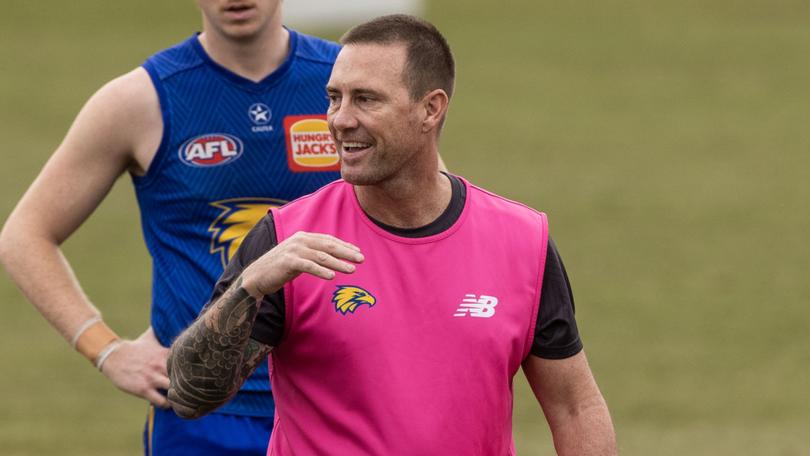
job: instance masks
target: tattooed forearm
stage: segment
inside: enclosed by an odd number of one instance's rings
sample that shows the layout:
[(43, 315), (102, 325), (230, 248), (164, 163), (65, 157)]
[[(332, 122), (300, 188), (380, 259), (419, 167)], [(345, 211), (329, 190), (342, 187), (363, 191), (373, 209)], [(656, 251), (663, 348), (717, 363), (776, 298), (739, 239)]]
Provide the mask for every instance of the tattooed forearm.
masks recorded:
[(168, 398), (176, 414), (186, 418), (196, 418), (218, 408), (237, 392), (243, 382), (270, 351), (269, 347), (249, 338), (258, 310), (259, 302), (242, 288), (240, 278), (182, 334), (172, 345), (168, 363), (170, 382)]

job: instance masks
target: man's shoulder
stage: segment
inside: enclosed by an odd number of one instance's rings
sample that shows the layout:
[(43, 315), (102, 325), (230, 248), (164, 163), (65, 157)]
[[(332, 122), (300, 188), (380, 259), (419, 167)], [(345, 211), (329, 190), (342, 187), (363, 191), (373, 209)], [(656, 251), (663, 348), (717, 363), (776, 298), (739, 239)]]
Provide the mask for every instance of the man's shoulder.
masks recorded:
[(302, 59), (312, 62), (332, 66), (340, 50), (340, 45), (334, 42), (310, 35), (295, 31), (291, 31), (297, 34), (297, 38), (296, 57)]
[(195, 34), (185, 40), (170, 47), (164, 49), (152, 55), (144, 62), (143, 67), (147, 69), (153, 76), (159, 79), (164, 79), (179, 72), (202, 65), (203, 61), (195, 47), (199, 45)]
[(119, 115), (126, 114), (128, 120), (138, 119), (142, 115), (159, 114), (158, 103), (157, 95), (149, 76), (143, 67), (137, 67), (131, 71), (109, 81), (96, 92), (93, 97), (99, 107), (104, 110), (109, 110), (111, 115)]
[(144, 90), (149, 90), (154, 91), (148, 73), (143, 67), (140, 66), (109, 81), (102, 89), (106, 89), (119, 92), (118, 95), (125, 96), (125, 92), (132, 92), (132, 97), (143, 95)]
[(511, 216), (536, 221), (541, 219), (545, 219), (546, 215), (542, 212), (518, 201), (516, 201), (465, 181), (468, 189), (468, 197), (478, 205), (494, 216), (505, 217)]
[[(104, 142), (108, 156), (115, 150), (119, 150), (126, 154), (137, 154), (159, 141), (162, 123), (157, 93), (147, 73), (141, 66), (106, 83), (88, 100), (74, 124), (76, 131), (92, 131), (96, 140)], [(146, 162), (148, 158), (141, 158), (138, 162)]]
[(345, 191), (353, 187), (342, 179), (339, 179), (327, 184), (313, 192), (295, 199), (285, 204), (277, 209), (282, 213), (287, 212), (304, 211), (308, 210), (313, 205), (321, 205), (332, 199), (336, 199), (346, 198), (354, 193)]
[(345, 190), (353, 187), (348, 183), (342, 179), (336, 179), (311, 193), (297, 198), (280, 207), (283, 209), (290, 207), (295, 207), (304, 206), (310, 204), (318, 204), (331, 198), (342, 198), (347, 196)]

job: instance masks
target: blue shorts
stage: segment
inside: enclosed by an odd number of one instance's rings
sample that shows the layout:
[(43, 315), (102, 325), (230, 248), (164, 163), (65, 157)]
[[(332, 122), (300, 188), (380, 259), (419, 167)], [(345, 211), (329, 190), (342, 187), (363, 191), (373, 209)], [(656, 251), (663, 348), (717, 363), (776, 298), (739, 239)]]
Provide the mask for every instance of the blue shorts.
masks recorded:
[(185, 420), (179, 417), (171, 410), (163, 410), (150, 405), (144, 433), (144, 450), (146, 456), (180, 456), (184, 455), (207, 456), (225, 456), (236, 455), (265, 456), (273, 424), (273, 417), (255, 417), (213, 413), (196, 420)]

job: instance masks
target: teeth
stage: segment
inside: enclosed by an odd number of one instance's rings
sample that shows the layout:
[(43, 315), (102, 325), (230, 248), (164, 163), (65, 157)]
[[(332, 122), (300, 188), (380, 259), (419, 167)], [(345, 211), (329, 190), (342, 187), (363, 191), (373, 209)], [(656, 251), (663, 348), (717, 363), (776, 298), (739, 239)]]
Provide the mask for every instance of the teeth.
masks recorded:
[(370, 144), (366, 143), (356, 142), (343, 142), (342, 146), (344, 150), (361, 149), (365, 148), (370, 147)]

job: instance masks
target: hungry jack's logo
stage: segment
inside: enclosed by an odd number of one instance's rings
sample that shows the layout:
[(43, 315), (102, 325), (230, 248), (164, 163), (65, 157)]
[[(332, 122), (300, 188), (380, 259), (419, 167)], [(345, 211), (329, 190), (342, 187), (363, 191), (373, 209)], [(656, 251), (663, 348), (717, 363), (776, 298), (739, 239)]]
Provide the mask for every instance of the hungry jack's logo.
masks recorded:
[(366, 304), (370, 307), (375, 305), (376, 301), (375, 297), (370, 293), (362, 288), (354, 286), (349, 286), (339, 285), (334, 292), (332, 298), (336, 311), (346, 316), (347, 312), (354, 313), (358, 306)]
[(339, 157), (336, 146), (329, 131), (325, 115), (306, 115), (304, 116), (288, 116), (284, 118), (284, 125), (288, 156), (288, 167), (294, 172), (339, 171)]
[(286, 201), (270, 198), (236, 198), (209, 203), (213, 206), (221, 210), (220, 214), (209, 227), (208, 231), (212, 233), (210, 253), (215, 254), (219, 253), (223, 267), (227, 264), (239, 247), (247, 234), (261, 218), (265, 216), (270, 208), (283, 205)]

